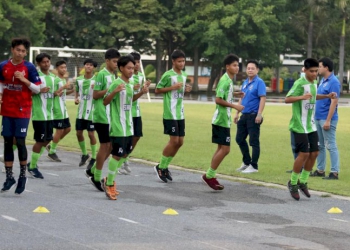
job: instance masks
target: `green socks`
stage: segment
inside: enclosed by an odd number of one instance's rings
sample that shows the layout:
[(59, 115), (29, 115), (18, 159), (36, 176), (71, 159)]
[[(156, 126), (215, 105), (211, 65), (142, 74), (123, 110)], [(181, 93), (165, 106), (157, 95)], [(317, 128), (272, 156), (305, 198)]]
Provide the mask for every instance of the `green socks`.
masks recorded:
[(17, 145), (13, 145), (12, 149), (13, 147), (13, 151), (15, 151), (17, 149)]
[(52, 142), (51, 145), (50, 151), (49, 154), (51, 154), (56, 153), (57, 143)]
[(108, 164), (109, 169), (108, 172), (107, 181), (106, 185), (111, 186), (113, 185), (114, 180), (117, 173), (117, 169), (120, 168), (125, 161), (125, 158), (122, 158), (118, 161), (112, 157), (111, 157)]
[(300, 183), (305, 184), (307, 181), (309, 177), (310, 173), (310, 171), (307, 171), (303, 169), (301, 174), (300, 177)]
[(91, 145), (92, 156), (91, 157), (92, 159), (96, 159), (97, 151), (97, 144), (93, 145)]
[(215, 170), (210, 167), (207, 171), (206, 174), (206, 178), (211, 179), (211, 178), (215, 178), (216, 174), (216, 170)]
[(94, 181), (98, 182), (99, 181), (101, 180), (102, 172), (102, 170), (96, 169), (94, 171)]
[(172, 162), (173, 157), (169, 156), (167, 162), (166, 168), (168, 168), (168, 165), (169, 167), (171, 160)]
[(299, 174), (294, 172), (294, 170), (291, 175), (291, 180), (290, 178), (291, 182), (291, 185), (297, 185)]
[(162, 156), (160, 161), (159, 168), (162, 169), (166, 169), (167, 167), (168, 157)]
[(29, 169), (34, 169), (36, 168), (37, 162), (41, 155), (39, 154), (41, 153), (38, 153), (32, 152), (31, 160), (30, 164)]
[(92, 174), (95, 174), (96, 169), (97, 171), (96, 166), (96, 162), (95, 162), (90, 170)]
[(42, 155), (46, 148), (44, 147), (42, 147), (39, 154), (40, 154), (40, 157)]
[(80, 143), (79, 141), (79, 145), (82, 151), (83, 156), (84, 155), (87, 155), (87, 153), (85, 141), (81, 141)]

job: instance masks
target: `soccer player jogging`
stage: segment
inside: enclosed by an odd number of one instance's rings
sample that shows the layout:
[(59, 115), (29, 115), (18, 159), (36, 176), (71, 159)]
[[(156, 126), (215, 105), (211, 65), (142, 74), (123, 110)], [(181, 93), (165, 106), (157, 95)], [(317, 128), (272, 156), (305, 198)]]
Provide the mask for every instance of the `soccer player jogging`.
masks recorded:
[(97, 63), (91, 59), (85, 59), (84, 64), (85, 74), (77, 78), (76, 81), (75, 104), (78, 105), (78, 109), (76, 121), (76, 133), (79, 144), (82, 151), (81, 161), (78, 166), (84, 166), (90, 157), (87, 152), (86, 146), (83, 133), (84, 130), (87, 130), (90, 141), (90, 143), (92, 154), (91, 159), (86, 169), (91, 169), (96, 160), (96, 155), (97, 145), (95, 136), (94, 131), (94, 126), (92, 122), (93, 100), (93, 89), (95, 84), (96, 78), (94, 74), (94, 69), (97, 67)]
[[(132, 111), (133, 123), (134, 133), (132, 143), (132, 150), (134, 150), (139, 140), (143, 135), (142, 128), (142, 123), (140, 106), (139, 99), (143, 94), (144, 93), (140, 90), (143, 86), (145, 80), (143, 75), (140, 71), (139, 73), (141, 56), (138, 52), (133, 52), (129, 55), (132, 55), (134, 59), (135, 62), (134, 73), (131, 79), (130, 83), (133, 84), (134, 88), (133, 87), (134, 91), (135, 98), (137, 98), (132, 104)], [(130, 174), (131, 170), (129, 166), (129, 155), (127, 159), (124, 163), (122, 167), (117, 170), (121, 174)], [(150, 83), (149, 79), (145, 84), (148, 88), (150, 84)]]
[(171, 56), (173, 65), (172, 69), (164, 73), (155, 90), (156, 94), (163, 93), (163, 117), (164, 133), (169, 135), (170, 139), (165, 147), (159, 164), (154, 167), (158, 178), (165, 183), (169, 180), (172, 181), (172, 177), (168, 167), (173, 158), (182, 145), (183, 145), (185, 133), (185, 125), (184, 114), (183, 97), (185, 92), (191, 92), (191, 85), (185, 85), (187, 76), (187, 74), (182, 71), (185, 65), (185, 55), (183, 51), (179, 50), (175, 50)]
[(42, 53), (36, 56), (36, 62), (40, 69), (39, 74), (41, 81), (40, 89), (40, 93), (32, 95), (33, 104), (32, 107), (32, 123), (34, 130), (34, 137), (35, 143), (32, 150), (31, 161), (27, 164), (28, 168), (28, 172), (35, 178), (44, 178), (42, 174), (37, 167), (37, 163), (43, 152), (44, 152), (45, 148), (53, 138), (53, 111), (54, 89), (54, 84), (56, 76), (49, 71), (51, 63), (51, 56), (45, 53)]
[(93, 123), (99, 139), (100, 145), (99, 150), (97, 154), (95, 163), (91, 169), (86, 169), (86, 174), (93, 185), (100, 191), (104, 191), (101, 186), (101, 181), (103, 164), (110, 154), (112, 149), (110, 139), (109, 132), (110, 114), (110, 109), (109, 105), (104, 106), (103, 99), (108, 89), (112, 83), (115, 79), (115, 75), (117, 70), (117, 62), (120, 57), (120, 53), (115, 49), (108, 49), (105, 53), (105, 61), (106, 67), (99, 72), (96, 77), (96, 82), (94, 86), (93, 97), (94, 101), (93, 114)]
[[(130, 79), (134, 71), (135, 62), (132, 56), (122, 56), (118, 61), (118, 68), (121, 73), (121, 77), (113, 81), (104, 98), (103, 105), (110, 105), (110, 138), (112, 146), (112, 156), (109, 161), (108, 166), (108, 176), (101, 181), (107, 197), (111, 200), (116, 200), (118, 193), (116, 189), (116, 184), (114, 180), (118, 170), (126, 160), (126, 158), (132, 150), (133, 128), (131, 106), (132, 108), (132, 103), (138, 96), (134, 95), (133, 84), (130, 83)], [(142, 93), (147, 93), (149, 88), (145, 85), (142, 89)]]
[(21, 38), (14, 38), (11, 43), (11, 48), (12, 58), (0, 63), (0, 112), (2, 116), (2, 135), (4, 138), (4, 156), (6, 175), (6, 179), (0, 192), (9, 191), (16, 183), (12, 172), (14, 158), (13, 145), (14, 137), (16, 140), (18, 151), (18, 156), (20, 163), (20, 173), (15, 193), (20, 195), (25, 189), (26, 181), (27, 149), (25, 143), (26, 136), (32, 108), (32, 93), (36, 94), (40, 92), (40, 86), (41, 82), (37, 70), (33, 64), (24, 60), (30, 47), (30, 43), (27, 39)]
[[(319, 151), (318, 144), (319, 143), (316, 125), (314, 116), (315, 112), (316, 99), (334, 98), (336, 96), (334, 92), (327, 95), (317, 95), (317, 81), (316, 81), (319, 63), (316, 59), (308, 58), (304, 61), (304, 71), (305, 75), (297, 80), (285, 98), (285, 103), (292, 103), (292, 117), (289, 126), (290, 131), (293, 132), (295, 141), (295, 150), (298, 155), (294, 162), (293, 171), (287, 185), (291, 196), (296, 200), (300, 200), (299, 189), (306, 197), (311, 198), (308, 188), (307, 182), (311, 171), (317, 157)], [(301, 170), (304, 165), (303, 171)]]
[(70, 83), (66, 83), (65, 76), (67, 72), (67, 66), (65, 60), (61, 60), (56, 62), (57, 77), (56, 76), (54, 87), (54, 105), (53, 109), (54, 115), (53, 126), (56, 130), (52, 140), (51, 145), (48, 145), (47, 148), (49, 152), (47, 157), (53, 161), (61, 162), (56, 153), (56, 149), (59, 142), (61, 140), (71, 131), (71, 127), (66, 106), (66, 96), (74, 92), (74, 88), (70, 89), (71, 87)]
[(211, 188), (215, 190), (223, 190), (224, 186), (219, 183), (215, 177), (217, 168), (218, 168), (222, 161), (230, 151), (230, 145), (231, 139), (230, 130), (232, 122), (231, 112), (232, 108), (241, 111), (244, 107), (238, 104), (233, 104), (234, 97), (243, 97), (243, 92), (234, 93), (233, 83), (233, 79), (239, 70), (239, 58), (235, 55), (229, 53), (224, 60), (224, 64), (227, 72), (221, 77), (216, 89), (216, 109), (212, 121), (212, 142), (218, 145), (217, 149), (212, 158), (211, 165), (207, 171), (202, 177), (203, 182), (207, 184)]

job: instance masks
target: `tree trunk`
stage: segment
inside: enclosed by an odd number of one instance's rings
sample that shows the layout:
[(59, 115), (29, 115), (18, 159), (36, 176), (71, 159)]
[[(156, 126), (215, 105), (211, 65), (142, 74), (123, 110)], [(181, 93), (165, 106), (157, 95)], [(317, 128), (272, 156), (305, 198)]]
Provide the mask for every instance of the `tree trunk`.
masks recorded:
[(161, 66), (162, 60), (162, 51), (160, 41), (158, 38), (156, 41), (156, 83), (158, 83), (161, 77), (162, 65)]
[(199, 88), (198, 83), (198, 76), (199, 60), (199, 54), (198, 47), (195, 47), (194, 54), (194, 80), (192, 88), (192, 92), (198, 92)]
[(338, 71), (339, 76), (339, 80), (341, 85), (341, 91), (342, 89), (343, 80), (344, 70), (344, 58), (345, 54), (344, 50), (345, 44), (345, 36), (346, 20), (347, 19), (343, 18), (342, 32), (340, 38), (340, 42), (339, 59), (339, 73)]
[(310, 58), (312, 57), (312, 45), (313, 29), (313, 12), (314, 11), (310, 10), (310, 17), (308, 31), (308, 36), (307, 53), (307, 57)]
[(220, 74), (221, 68), (221, 67), (222, 66), (213, 64), (212, 66), (211, 73), (208, 85), (207, 91), (208, 95), (209, 93), (210, 95), (213, 90), (213, 86), (214, 88), (215, 81)]

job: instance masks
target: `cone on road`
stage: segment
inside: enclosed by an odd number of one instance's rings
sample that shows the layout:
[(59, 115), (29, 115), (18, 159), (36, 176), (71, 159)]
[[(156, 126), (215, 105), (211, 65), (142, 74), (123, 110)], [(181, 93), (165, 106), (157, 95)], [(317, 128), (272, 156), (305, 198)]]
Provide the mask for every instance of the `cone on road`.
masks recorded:
[(162, 213), (165, 215), (178, 215), (178, 212), (173, 209), (169, 208), (167, 209)]
[(42, 206), (37, 207), (35, 210), (32, 211), (35, 213), (50, 213), (50, 211), (46, 208)]
[(326, 212), (328, 213), (334, 214), (343, 213), (342, 210), (337, 207), (333, 207)]

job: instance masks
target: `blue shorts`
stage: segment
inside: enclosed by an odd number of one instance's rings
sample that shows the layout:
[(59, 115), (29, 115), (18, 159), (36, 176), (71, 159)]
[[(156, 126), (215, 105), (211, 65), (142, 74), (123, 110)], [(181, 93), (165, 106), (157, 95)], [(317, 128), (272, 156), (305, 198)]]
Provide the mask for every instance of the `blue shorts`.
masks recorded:
[(20, 118), (8, 117), (4, 116), (6, 117), (2, 117), (2, 130), (1, 135), (5, 137), (14, 137), (23, 138), (27, 136), (27, 132), (30, 119), (31, 118)]

